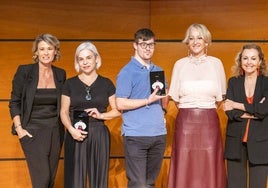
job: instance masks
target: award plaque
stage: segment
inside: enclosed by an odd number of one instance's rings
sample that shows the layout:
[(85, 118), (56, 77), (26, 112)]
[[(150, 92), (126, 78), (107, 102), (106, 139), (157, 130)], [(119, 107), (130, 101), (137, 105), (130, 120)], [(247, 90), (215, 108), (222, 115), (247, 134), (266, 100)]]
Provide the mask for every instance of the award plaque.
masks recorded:
[(166, 95), (165, 88), (165, 82), (164, 71), (153, 71), (155, 72), (150, 72), (150, 79), (151, 93), (153, 93), (156, 88), (159, 88), (158, 92), (155, 94), (163, 96)]
[(73, 125), (76, 129), (85, 130), (87, 129), (87, 124), (88, 126), (89, 119), (88, 119), (89, 117), (86, 111), (82, 111), (74, 110), (73, 113)]

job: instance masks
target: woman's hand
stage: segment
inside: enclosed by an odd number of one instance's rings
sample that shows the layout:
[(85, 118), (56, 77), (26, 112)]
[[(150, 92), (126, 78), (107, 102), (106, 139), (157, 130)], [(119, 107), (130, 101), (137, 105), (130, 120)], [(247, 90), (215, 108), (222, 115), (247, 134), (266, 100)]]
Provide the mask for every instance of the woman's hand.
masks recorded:
[(226, 99), (223, 104), (223, 110), (226, 111), (233, 110), (234, 108), (233, 109), (233, 104), (234, 102), (232, 100)]
[(83, 141), (87, 136), (88, 132), (82, 130), (76, 129), (73, 127), (72, 127), (68, 129), (69, 133), (72, 135), (73, 139), (77, 140), (78, 141)]
[(88, 115), (96, 119), (103, 119), (104, 118), (102, 113), (101, 113), (96, 109), (98, 108), (90, 108), (83, 110), (85, 111), (89, 114)]
[(223, 110), (225, 111), (237, 109), (236, 110), (246, 111), (245, 108), (244, 104), (242, 103), (237, 102), (227, 99), (224, 101)]
[(18, 135), (19, 140), (20, 139), (27, 135), (29, 137), (33, 137), (28, 131), (22, 128), (22, 126), (18, 126), (20, 127), (16, 128), (16, 131)]

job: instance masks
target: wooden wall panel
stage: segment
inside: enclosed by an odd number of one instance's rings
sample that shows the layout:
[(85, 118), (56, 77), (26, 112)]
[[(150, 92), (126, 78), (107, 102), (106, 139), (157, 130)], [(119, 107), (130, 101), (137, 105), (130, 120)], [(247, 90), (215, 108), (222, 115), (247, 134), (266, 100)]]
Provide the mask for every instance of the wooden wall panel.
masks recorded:
[[(0, 142), (2, 146), (0, 150), (0, 187), (30, 187), (30, 181), (23, 153), (20, 147), (17, 137), (10, 135), (11, 122), (8, 109), (8, 99), (10, 98), (11, 82), (18, 65), (31, 63), (32, 51), (32, 41), (38, 34), (46, 32), (54, 34), (60, 39), (62, 58), (56, 65), (65, 69), (68, 77), (76, 75), (73, 64), (75, 49), (84, 40), (92, 40), (99, 50), (103, 63), (98, 73), (110, 78), (115, 84), (116, 76), (119, 71), (129, 60), (133, 53), (132, 40), (134, 32), (140, 27), (151, 27), (156, 34), (157, 44), (153, 62), (162, 67), (165, 71), (169, 83), (174, 62), (187, 54), (187, 47), (179, 41), (184, 38), (185, 31), (190, 24), (197, 22), (207, 25), (215, 42), (208, 48), (208, 54), (222, 59), (228, 80), (231, 75), (230, 69), (233, 64), (236, 54), (245, 43), (250, 41), (259, 42), (267, 57), (268, 51), (267, 30), (266, 23), (268, 4), (263, 0), (236, 2), (231, 0), (219, 1), (210, 0), (200, 1), (196, 0), (186, 1), (162, 0), (90, 0), (80, 0), (76, 2), (69, 0), (49, 0), (45, 2), (30, 0), (14, 0), (2, 2), (0, 8), (1, 13), (0, 18), (0, 49), (1, 53), (0, 60), (0, 107), (1, 111)], [(125, 188), (127, 182), (125, 172), (122, 138), (120, 134), (122, 121), (120, 117), (106, 123), (111, 132), (111, 149), (109, 179), (109, 188)], [(156, 183), (156, 188), (166, 188), (171, 148), (174, 131), (175, 118), (178, 112), (174, 103), (170, 101), (166, 117), (168, 134), (165, 155), (161, 171)], [(64, 153), (62, 152), (55, 188), (63, 188), (63, 161)], [(222, 134), (224, 139), (227, 118), (223, 110), (219, 109)]]
[[(15, 161), (0, 161), (1, 176), (0, 177), (0, 187), (25, 188), (31, 188), (31, 183), (28, 168), (25, 160), (19, 160)], [(109, 188), (127, 188), (127, 180), (125, 172), (124, 159), (110, 159), (109, 184)], [(156, 188), (166, 188), (167, 181), (168, 175), (169, 159), (164, 159), (162, 166), (161, 171), (156, 182)], [(55, 183), (55, 188), (63, 188), (63, 160), (60, 160)]]
[[(0, 181), (0, 187), (13, 188), (31, 188), (31, 182), (28, 169), (27, 164), (25, 160), (14, 160), (16, 161), (9, 160), (1, 161), (3, 160), (0, 161), (0, 174), (1, 172)], [(55, 188), (62, 188), (63, 186), (63, 160), (60, 160), (58, 169), (55, 182)]]
[(26, 162), (24, 160), (18, 161), (0, 161), (0, 174), (1, 172), (0, 181), (0, 187), (4, 187), (23, 188), (30, 188), (31, 186), (30, 177), (29, 179), (29, 174)]
[(31, 62), (32, 55), (31, 50), (32, 46), (32, 42), (23, 43), (17, 42), (0, 42), (0, 49), (1, 53), (0, 60), (0, 67), (1, 65), (0, 73), (1, 77), (0, 80), (0, 84), (2, 89), (0, 91), (0, 98), (3, 99), (10, 99), (11, 84), (13, 76), (16, 70), (18, 65), (22, 64), (26, 64)]
[[(26, 165), (27, 165), (25, 161), (21, 160), (22, 161), (0, 161), (0, 166), (1, 172), (5, 173), (1, 173), (0, 180), (0, 187), (24, 188), (31, 188), (31, 184), (28, 170)], [(124, 163), (124, 159), (110, 159), (109, 184), (109, 188), (126, 188), (127, 182), (125, 171)], [(156, 188), (166, 188), (167, 184), (169, 165), (169, 159), (164, 159), (162, 164), (161, 171), (157, 179), (156, 184)], [(63, 160), (60, 160), (59, 166), (56, 178), (55, 184), (55, 188), (63, 188)], [(267, 186), (268, 188), (268, 183)]]
[(266, 0), (255, 0), (257, 1), (246, 0), (241, 3), (241, 1), (226, 0), (222, 1), (208, 0), (203, 0), (201, 1), (197, 0), (177, 1), (171, 0), (153, 0), (151, 3), (151, 28), (157, 32), (159, 38), (164, 39), (183, 39), (186, 30), (191, 23), (202, 23), (206, 25), (212, 33), (213, 39), (220, 40), (267, 40), (268, 27), (266, 27), (268, 14), (268, 5)]
[[(0, 116), (1, 121), (0, 128), (0, 142), (2, 146), (1, 148), (0, 146), (0, 160), (4, 158), (14, 158), (19, 159), (24, 158), (24, 155), (21, 149), (20, 144), (18, 140), (17, 136), (13, 136), (11, 133), (11, 126), (12, 122), (9, 114), (8, 103), (9, 102), (0, 102), (0, 107), (1, 111)], [(0, 173), (1, 175), (1, 171), (0, 169)]]
[(109, 187), (111, 188), (115, 187), (113, 188), (127, 187), (127, 180), (125, 170), (124, 158), (117, 158), (119, 159), (113, 158), (115, 159), (110, 159), (110, 163), (109, 178)]
[(80, 0), (76, 1), (68, 0), (49, 0), (45, 1), (31, 0), (25, 0), (23, 1), (17, 0), (1, 2), (0, 11), (1, 12), (0, 19), (1, 30), (0, 31), (0, 38), (5, 39), (31, 39), (40, 33), (49, 32), (61, 38), (72, 39), (91, 38), (100, 39), (133, 38), (133, 31), (137, 30), (140, 27), (149, 27), (149, 1), (145, 1), (99, 0)]
[(54, 34), (60, 38), (73, 39), (93, 38), (98, 39), (132, 39), (133, 35), (133, 31), (141, 27), (151, 27), (158, 35), (162, 39), (183, 39), (186, 28), (190, 25), (195, 22), (205, 23), (211, 31), (214, 39), (221, 40), (266, 40), (267, 28), (263, 27), (266, 23), (268, 5), (265, 0), (259, 0), (253, 1), (247, 0), (243, 3), (230, 0), (220, 1), (215, 1), (211, 0), (201, 1), (196, 0), (188, 1), (160, 0), (147, 1), (141, 0), (130, 1), (117, 0), (113, 1), (105, 0), (93, 0), (91, 1), (81, 0), (75, 3), (72, 0), (56, 1), (49, 0), (44, 2), (27, 0), (24, 1), (15, 0), (11, 1), (1, 2), (0, 12), (1, 10), (0, 21), (1, 27), (0, 34), (0, 38), (5, 39), (28, 39), (34, 38), (38, 33), (49, 32)]

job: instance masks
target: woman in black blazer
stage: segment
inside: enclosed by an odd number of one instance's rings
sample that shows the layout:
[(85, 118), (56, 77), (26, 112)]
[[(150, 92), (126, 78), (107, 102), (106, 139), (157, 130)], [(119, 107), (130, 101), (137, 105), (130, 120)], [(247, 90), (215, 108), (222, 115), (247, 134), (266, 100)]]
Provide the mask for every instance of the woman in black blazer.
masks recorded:
[(247, 180), (249, 177), (249, 188), (266, 188), (267, 175), (268, 171), (268, 83), (267, 70), (263, 53), (260, 47), (255, 44), (248, 44), (243, 46), (242, 50), (238, 53), (235, 66), (233, 68), (235, 76), (229, 79), (226, 97), (227, 98), (224, 104), (224, 109), (228, 117), (228, 121), (226, 134), (225, 155), (227, 162), (228, 188), (247, 188)]
[(33, 43), (33, 59), (35, 63), (26, 65), (20, 65), (15, 74), (12, 83), (11, 99), (9, 105), (11, 117), (13, 121), (12, 133), (18, 135), (28, 166), (31, 178), (33, 188), (51, 188), (53, 187), (59, 160), (64, 133), (64, 128), (60, 120), (60, 103), (62, 86), (66, 78), (66, 72), (62, 69), (56, 67), (51, 64), (60, 58), (59, 47), (59, 42), (56, 37), (49, 34), (40, 34)]

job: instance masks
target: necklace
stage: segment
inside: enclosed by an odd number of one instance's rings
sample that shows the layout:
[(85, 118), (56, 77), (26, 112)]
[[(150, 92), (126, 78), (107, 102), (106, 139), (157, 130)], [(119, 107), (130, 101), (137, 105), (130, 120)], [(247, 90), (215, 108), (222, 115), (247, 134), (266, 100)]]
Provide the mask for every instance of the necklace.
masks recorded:
[(88, 101), (89, 101), (93, 98), (92, 97), (90, 90), (91, 89), (90, 86), (85, 86), (85, 90), (87, 94), (86, 95), (85, 99)]
[(86, 96), (85, 97), (86, 101), (91, 101), (92, 99), (92, 94), (91, 90), (95, 83), (97, 79), (97, 77), (91, 84), (90, 86), (86, 84), (86, 83), (82, 81), (83, 84), (86, 92)]
[(206, 60), (207, 55), (205, 54), (199, 57), (195, 57), (192, 55), (189, 56), (190, 60), (190, 63), (194, 63), (196, 65), (200, 65), (200, 64), (205, 62)]
[(86, 101), (91, 101), (92, 99), (92, 94), (91, 90), (95, 83), (98, 77), (98, 75), (96, 75), (96, 78), (94, 75), (93, 79), (89, 77), (85, 77), (84, 75), (79, 75), (78, 77), (82, 83), (85, 89), (86, 95), (85, 97)]

